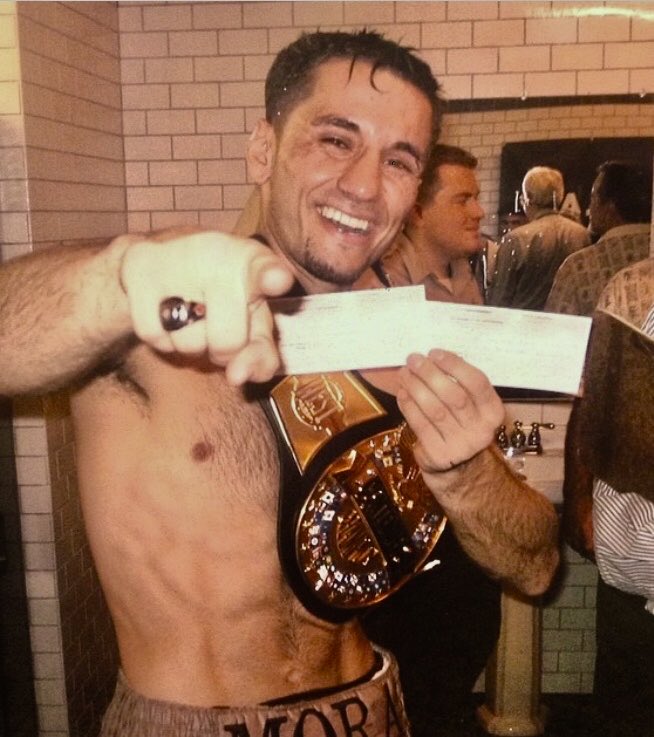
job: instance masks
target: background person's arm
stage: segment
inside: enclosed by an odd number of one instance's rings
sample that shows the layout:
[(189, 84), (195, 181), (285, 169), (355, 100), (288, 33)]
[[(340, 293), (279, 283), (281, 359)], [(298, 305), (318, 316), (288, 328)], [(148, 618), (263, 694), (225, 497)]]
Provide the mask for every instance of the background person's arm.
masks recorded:
[(491, 275), (490, 284), (486, 298), (486, 303), (493, 306), (506, 307), (511, 307), (514, 301), (518, 277), (518, 269), (520, 265), (520, 241), (509, 233), (501, 239), (496, 253), (494, 270)]
[(563, 538), (577, 553), (590, 560), (594, 560), (594, 542), (592, 513), (593, 507), (593, 475), (581, 460), (580, 452), (581, 444), (579, 415), (581, 399), (575, 398), (566, 429), (564, 460), (563, 502), (562, 527)]

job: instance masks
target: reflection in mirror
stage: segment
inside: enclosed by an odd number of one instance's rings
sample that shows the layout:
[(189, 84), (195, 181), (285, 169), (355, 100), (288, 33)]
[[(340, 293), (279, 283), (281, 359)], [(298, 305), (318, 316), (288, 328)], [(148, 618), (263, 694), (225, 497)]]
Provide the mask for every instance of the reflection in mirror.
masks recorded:
[(601, 137), (568, 139), (513, 142), (505, 144), (502, 148), (500, 170), (500, 182), (498, 212), (499, 232), (495, 235), (502, 236), (502, 226), (508, 229), (516, 226), (516, 215), (524, 223), (524, 216), (520, 216), (518, 197), (525, 171), (535, 166), (546, 166), (556, 168), (562, 173), (565, 185), (565, 196), (558, 210), (573, 217), (578, 213), (581, 224), (588, 226), (587, 211), (589, 205), (591, 188), (598, 166), (605, 161), (618, 159), (639, 162), (651, 160), (654, 156), (654, 137), (611, 138)]
[[(606, 158), (625, 158), (627, 154), (652, 161), (654, 135), (654, 109), (649, 96), (629, 95), (591, 97), (452, 101), (444, 122), (442, 140), (468, 149), (479, 159), (478, 174), (481, 186), (481, 203), (486, 211), (486, 217), (482, 224), (483, 231), (492, 238), (499, 239), (504, 229), (521, 224), (522, 215), (516, 213), (519, 206), (516, 193), (528, 168), (534, 164), (545, 164), (563, 170), (569, 182), (568, 191), (574, 191), (578, 200), (583, 224), (587, 224), (585, 213), (588, 203), (590, 185), (596, 174), (597, 165)], [(503, 389), (504, 396), (520, 399), (553, 398), (546, 394)], [(509, 157), (514, 166), (513, 174), (506, 176), (503, 158)], [(530, 159), (524, 154), (533, 149), (539, 156)], [(540, 154), (548, 158), (538, 161)]]

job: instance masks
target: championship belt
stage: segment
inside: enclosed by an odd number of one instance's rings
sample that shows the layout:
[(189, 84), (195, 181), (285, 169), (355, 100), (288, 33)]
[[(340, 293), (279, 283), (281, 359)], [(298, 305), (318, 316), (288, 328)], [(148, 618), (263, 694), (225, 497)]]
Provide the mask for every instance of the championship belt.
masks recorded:
[(446, 523), (444, 513), (425, 484), (411, 449), (416, 437), (403, 420), (394, 397), (375, 388), (355, 372), (338, 372), (284, 377), (261, 402), (277, 437), (280, 451), (281, 477), (278, 522), (278, 546), (281, 563), (287, 580), (304, 606), (318, 617), (335, 622), (344, 621), (390, 595), (417, 572), (429, 557)]

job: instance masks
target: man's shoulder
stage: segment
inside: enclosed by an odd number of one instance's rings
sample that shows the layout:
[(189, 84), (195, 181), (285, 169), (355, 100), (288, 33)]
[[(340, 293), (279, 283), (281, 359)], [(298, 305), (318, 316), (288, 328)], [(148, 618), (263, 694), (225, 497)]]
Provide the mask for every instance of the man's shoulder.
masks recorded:
[(650, 223), (627, 223), (629, 224), (620, 225), (610, 229), (603, 234), (597, 242), (597, 244), (609, 245), (618, 242), (646, 242), (649, 246), (650, 231), (651, 227)]
[(426, 268), (416, 246), (406, 233), (401, 232), (397, 237), (382, 259), (383, 268), (394, 286), (400, 286), (421, 283), (427, 274)]
[(567, 216), (559, 214), (556, 214), (556, 220), (557, 228), (568, 236), (573, 238), (577, 241), (586, 244), (590, 244), (590, 236), (587, 228), (575, 220)]
[(654, 285), (654, 257), (649, 257), (628, 266), (618, 272), (612, 279), (613, 285), (622, 286), (633, 283), (645, 283)]
[(640, 327), (648, 315), (654, 303), (654, 257), (650, 257), (634, 263), (619, 271), (608, 283), (603, 291), (597, 306), (630, 321), (638, 327)]
[(587, 268), (596, 260), (598, 253), (598, 249), (594, 243), (581, 249), (575, 251), (566, 257), (559, 268), (559, 273), (567, 275), (577, 274)]

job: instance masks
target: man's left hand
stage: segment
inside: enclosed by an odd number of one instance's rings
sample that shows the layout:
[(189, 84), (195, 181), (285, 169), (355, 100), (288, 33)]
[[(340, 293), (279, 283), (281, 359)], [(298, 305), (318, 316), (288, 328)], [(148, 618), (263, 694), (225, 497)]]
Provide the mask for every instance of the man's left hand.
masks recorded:
[(505, 411), (501, 400), (484, 373), (469, 364), (456, 354), (436, 349), (426, 355), (412, 354), (400, 372), (400, 388), (397, 396), (399, 407), (417, 438), (414, 450), (416, 459), (424, 474), (447, 471), (470, 459), (492, 443), (497, 427), (504, 421)]

